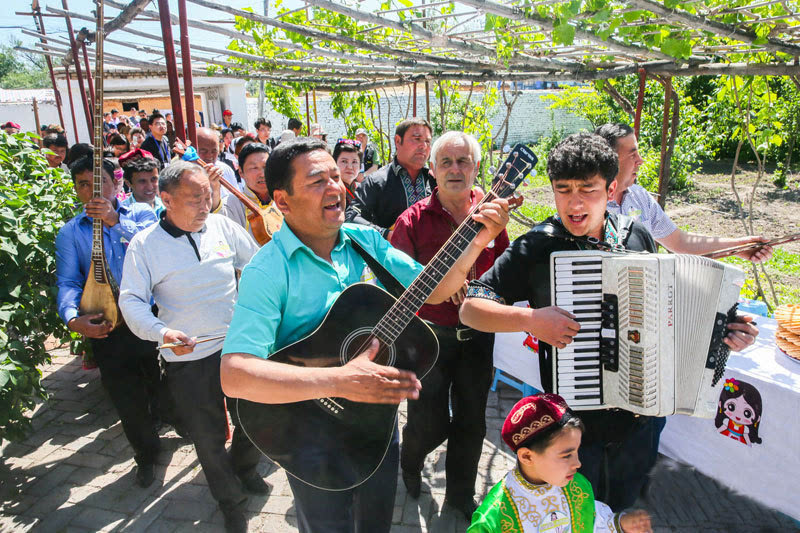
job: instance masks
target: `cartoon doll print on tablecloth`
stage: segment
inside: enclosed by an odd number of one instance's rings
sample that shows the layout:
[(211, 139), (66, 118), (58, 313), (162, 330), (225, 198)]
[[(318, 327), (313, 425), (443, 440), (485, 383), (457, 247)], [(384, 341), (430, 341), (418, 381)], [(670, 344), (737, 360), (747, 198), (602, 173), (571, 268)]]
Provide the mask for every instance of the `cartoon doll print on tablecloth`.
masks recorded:
[(715, 425), (720, 434), (747, 445), (759, 444), (763, 441), (758, 434), (762, 416), (762, 400), (759, 391), (749, 383), (729, 377), (724, 383), (719, 399), (717, 414), (715, 420)]

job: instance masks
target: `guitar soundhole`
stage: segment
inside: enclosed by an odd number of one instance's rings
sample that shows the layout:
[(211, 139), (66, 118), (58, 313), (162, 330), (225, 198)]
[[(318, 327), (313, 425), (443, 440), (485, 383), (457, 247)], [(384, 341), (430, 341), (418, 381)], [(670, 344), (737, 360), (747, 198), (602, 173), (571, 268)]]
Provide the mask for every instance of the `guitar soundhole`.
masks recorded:
[[(366, 350), (368, 346), (368, 342), (372, 329), (364, 327), (351, 332), (344, 340), (340, 349), (340, 362), (343, 366), (354, 357)], [(396, 354), (394, 344), (388, 347), (381, 343), (381, 347), (375, 360), (376, 363), (386, 366), (393, 366), (396, 359)]]

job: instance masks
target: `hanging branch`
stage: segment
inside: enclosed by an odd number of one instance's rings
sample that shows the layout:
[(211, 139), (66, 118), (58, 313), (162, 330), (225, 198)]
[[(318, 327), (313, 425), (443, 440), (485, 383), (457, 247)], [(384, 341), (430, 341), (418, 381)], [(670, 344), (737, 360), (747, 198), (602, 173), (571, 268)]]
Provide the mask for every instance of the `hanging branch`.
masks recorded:
[(441, 129), (443, 133), (446, 131), (446, 114), (444, 100), (444, 89), (443, 91), (441, 80), (437, 81), (439, 92), (440, 114)]
[(635, 116), (635, 109), (631, 102), (623, 95), (617, 91), (615, 87), (605, 80), (599, 84), (603, 91), (607, 93), (622, 109), (626, 113), (632, 117)]
[[(676, 91), (672, 88), (670, 91), (670, 97), (672, 104), (672, 108), (670, 118), (670, 130), (664, 155), (664, 176), (663, 191), (660, 182), (659, 187), (659, 193), (658, 204), (664, 209), (666, 202), (666, 198), (668, 194), (671, 176), (671, 164), (678, 132), (680, 117), (680, 102)], [(658, 76), (654, 77), (664, 86), (666, 91), (667, 84), (671, 84), (671, 79)]]
[[(555, 27), (552, 19), (541, 16), (533, 9), (524, 10), (516, 6), (512, 7), (490, 0), (456, 0), (460, 3), (474, 7), (484, 12), (504, 17), (511, 20), (532, 23), (547, 31), (553, 31)], [(673, 62), (674, 58), (657, 50), (652, 50), (644, 46), (625, 43), (612, 36), (605, 40), (591, 32), (575, 27), (575, 39), (585, 40), (606, 47), (611, 50), (615, 50), (647, 57), (656, 57), (669, 60)]]
[(506, 107), (506, 114), (497, 135), (493, 137), (493, 141), (496, 141), (502, 131), (503, 135), (502, 141), (499, 146), (501, 151), (505, 145), (508, 137), (510, 121), (510, 116), (514, 106), (521, 92), (521, 91), (512, 90), (513, 99), (509, 102), (506, 93), (505, 83), (502, 83), (501, 86), (503, 102)]
[(703, 16), (694, 15), (676, 8), (669, 8), (664, 5), (653, 0), (627, 0), (628, 4), (646, 10), (663, 18), (668, 22), (678, 22), (690, 27), (710, 32), (726, 39), (734, 39), (751, 44), (760, 46), (774, 52), (781, 52), (795, 56), (800, 55), (800, 46), (771, 37), (767, 37), (766, 42), (757, 42), (760, 38), (755, 32), (742, 29), (738, 26), (719, 22)]
[(460, 129), (463, 131), (465, 128), (467, 116), (466, 112), (469, 106), (474, 89), (474, 85), (475, 81), (470, 83), (470, 88), (466, 102), (464, 106), (464, 118), (463, 116)]
[(493, 68), (491, 64), (473, 62), (452, 58), (444, 58), (427, 54), (408, 51), (376, 44), (370, 42), (336, 34), (310, 29), (304, 26), (293, 24), (245, 11), (207, 0), (186, 0), (194, 4), (224, 12), (266, 25), (307, 37), (324, 41), (334, 41), (354, 48), (366, 50), (394, 57), (403, 57), (418, 61), (425, 61), (477, 69)]
[[(750, 119), (750, 113), (752, 105), (752, 83), (750, 89), (746, 113), (742, 115), (742, 110), (736, 77), (732, 77), (735, 100), (739, 116), (745, 116), (744, 121), (740, 129), (745, 132), (748, 139), (759, 163), (759, 176), (751, 193), (751, 197), (749, 203), (749, 211), (746, 217), (743, 211), (743, 203), (735, 186), (735, 175), (736, 167), (744, 139), (740, 137), (734, 161), (734, 165), (731, 178), (731, 183), (739, 208), (741, 221), (746, 234), (754, 235), (753, 226), (752, 197), (756, 192), (756, 187), (760, 179), (762, 168), (760, 162), (760, 158), (752, 142), (749, 131)], [(755, 264), (751, 262), (751, 268), (756, 286), (758, 297), (765, 302), (771, 312), (772, 307), (767, 299), (762, 286), (758, 269)], [(773, 294), (776, 304), (778, 303), (777, 297)]]
[[(445, 35), (438, 35), (425, 28), (410, 21), (396, 22), (389, 19), (347, 7), (328, 0), (311, 0), (311, 4), (345, 15), (357, 20), (397, 30), (403, 33), (408, 33), (417, 38), (425, 39), (431, 44), (443, 48), (449, 48), (466, 53), (492, 57), (496, 55), (495, 50), (485, 46), (455, 40)], [(540, 58), (531, 58), (513, 57), (508, 60), (510, 64), (522, 66), (530, 65), (539, 68), (574, 70), (581, 68), (577, 65)]]

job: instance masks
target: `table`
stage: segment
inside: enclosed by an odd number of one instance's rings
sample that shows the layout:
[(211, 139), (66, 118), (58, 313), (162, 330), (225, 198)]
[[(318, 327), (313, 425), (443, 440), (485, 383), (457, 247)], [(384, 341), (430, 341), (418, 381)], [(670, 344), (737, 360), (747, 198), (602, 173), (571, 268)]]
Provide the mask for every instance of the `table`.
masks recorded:
[(751, 385), (760, 393), (762, 410), (758, 433), (762, 443), (749, 445), (719, 432), (714, 419), (704, 419), (679, 415), (668, 417), (666, 426), (661, 436), (660, 453), (693, 466), (703, 474), (713, 478), (735, 491), (746, 495), (765, 505), (776, 509), (796, 519), (800, 519), (800, 497), (794, 483), (800, 476), (800, 364), (779, 352), (774, 341), (774, 334), (777, 324), (773, 319), (755, 316), (760, 332), (754, 345), (740, 353), (731, 353), (723, 380), (737, 380), (730, 385), (743, 388), (742, 382)]
[[(753, 345), (740, 353), (731, 353), (723, 380), (736, 379), (732, 386), (743, 382), (756, 388), (761, 396), (762, 410), (758, 433), (762, 443), (749, 445), (722, 434), (715, 424), (715, 420), (677, 415), (669, 417), (661, 438), (660, 453), (693, 466), (702, 473), (717, 480), (725, 486), (800, 520), (800, 499), (794, 481), (800, 479), (800, 362), (796, 362), (778, 351), (774, 341), (774, 334), (777, 324), (773, 319), (753, 315), (761, 332)], [(542, 390), (537, 354), (523, 345), (526, 333), (496, 333), (494, 353), (494, 367), (538, 389)]]

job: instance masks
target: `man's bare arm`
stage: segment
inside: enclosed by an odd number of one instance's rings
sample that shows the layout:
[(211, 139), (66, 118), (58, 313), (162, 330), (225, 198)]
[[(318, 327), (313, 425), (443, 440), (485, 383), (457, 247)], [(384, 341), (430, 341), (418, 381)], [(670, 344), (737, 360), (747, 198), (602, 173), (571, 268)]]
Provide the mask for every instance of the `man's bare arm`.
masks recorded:
[(371, 347), (342, 367), (320, 368), (302, 367), (271, 361), (250, 354), (236, 353), (223, 355), (220, 369), (222, 390), (227, 396), (240, 398), (260, 403), (274, 404), (295, 402), (326, 397), (342, 397), (356, 402), (397, 404), (408, 398), (417, 399), (421, 385), (414, 373), (373, 363), (379, 347), (376, 340)]
[(527, 331), (544, 341), (558, 348), (563, 348), (573, 340), (580, 328), (579, 323), (574, 320), (575, 317), (563, 309), (553, 306), (535, 309), (511, 306), (484, 298), (468, 297), (460, 307), (459, 317), (462, 323), (480, 331), (491, 332), (514, 332)]
[[(660, 244), (672, 252), (677, 253), (700, 255), (736, 246), (758, 242), (767, 242), (767, 238), (759, 236), (749, 236), (737, 238), (728, 238), (708, 236), (690, 233), (677, 229), (666, 237), (656, 240)], [(768, 246), (758, 249), (748, 250), (735, 255), (739, 257), (756, 262), (768, 261), (772, 254), (772, 248)]]

